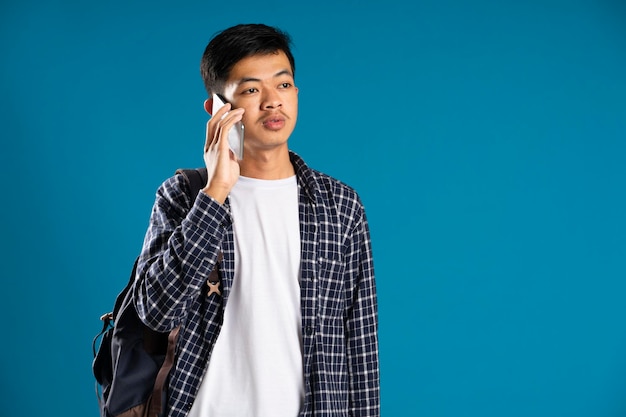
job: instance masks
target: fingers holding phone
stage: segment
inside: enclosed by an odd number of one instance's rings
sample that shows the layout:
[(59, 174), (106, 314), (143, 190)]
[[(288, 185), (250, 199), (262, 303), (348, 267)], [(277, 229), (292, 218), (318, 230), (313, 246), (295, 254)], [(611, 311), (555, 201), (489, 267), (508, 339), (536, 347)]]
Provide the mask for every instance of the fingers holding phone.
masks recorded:
[(212, 113), (211, 119), (207, 122), (206, 131), (206, 139), (204, 147), (204, 159), (208, 174), (208, 182), (204, 192), (222, 203), (239, 177), (240, 169), (237, 161), (237, 157), (231, 149), (228, 137), (233, 128), (237, 123), (241, 124), (244, 111), (243, 109), (237, 109), (231, 110), (230, 104), (225, 104)]
[[(244, 126), (240, 123), (245, 109), (235, 109), (231, 111), (230, 104), (227, 104), (215, 112), (207, 123), (207, 128), (205, 146), (205, 151), (207, 151), (210, 146), (217, 143), (222, 137), (226, 137), (226, 149), (230, 145), (228, 136), (230, 136), (234, 128), (238, 125)], [(234, 157), (239, 157), (236, 153)]]
[[(242, 160), (243, 156), (244, 124), (239, 119), (228, 131), (228, 143), (230, 148), (238, 160)], [(232, 106), (222, 95), (216, 94), (212, 94), (212, 109), (211, 114), (221, 119), (227, 117)], [(227, 111), (224, 115), (219, 111), (226, 107), (227, 107)]]

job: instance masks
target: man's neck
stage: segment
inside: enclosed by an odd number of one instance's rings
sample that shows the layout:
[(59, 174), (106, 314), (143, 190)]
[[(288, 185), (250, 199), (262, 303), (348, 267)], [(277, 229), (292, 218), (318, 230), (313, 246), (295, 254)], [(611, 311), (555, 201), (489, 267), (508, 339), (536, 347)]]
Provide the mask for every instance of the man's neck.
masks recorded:
[(257, 151), (252, 154), (244, 154), (244, 157), (240, 163), (240, 174), (245, 177), (268, 180), (274, 180), (287, 178), (295, 175), (295, 170), (290, 160), (288, 148), (284, 147), (279, 150)]

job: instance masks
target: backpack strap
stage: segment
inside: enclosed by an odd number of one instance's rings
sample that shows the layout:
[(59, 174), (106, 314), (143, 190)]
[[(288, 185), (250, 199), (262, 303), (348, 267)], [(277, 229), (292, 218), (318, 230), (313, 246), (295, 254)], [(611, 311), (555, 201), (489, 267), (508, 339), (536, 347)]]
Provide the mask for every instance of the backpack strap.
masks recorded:
[(161, 414), (163, 405), (163, 389), (175, 360), (175, 352), (180, 326), (179, 326), (170, 331), (168, 338), (168, 343), (167, 352), (163, 363), (157, 375), (150, 402), (148, 413), (148, 417), (157, 417)]
[(208, 179), (208, 174), (206, 168), (197, 168), (195, 169), (180, 169), (176, 170), (176, 174), (182, 174), (185, 178), (189, 186), (190, 193), (189, 194), (193, 201), (200, 190), (206, 187)]

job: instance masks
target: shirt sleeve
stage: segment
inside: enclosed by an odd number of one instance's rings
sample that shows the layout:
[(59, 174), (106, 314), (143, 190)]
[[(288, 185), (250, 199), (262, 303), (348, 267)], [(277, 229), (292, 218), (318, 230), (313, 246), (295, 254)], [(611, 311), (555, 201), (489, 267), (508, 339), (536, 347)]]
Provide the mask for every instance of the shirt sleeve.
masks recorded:
[(351, 306), (347, 312), (346, 327), (346, 339), (349, 379), (350, 407), (351, 417), (380, 417), (380, 394), (378, 342), (378, 318), (377, 299), (370, 233), (368, 223), (361, 205), (362, 216), (353, 229), (347, 265), (349, 269), (348, 273), (356, 274), (355, 287), (353, 291)]
[(190, 305), (198, 294), (216, 262), (227, 225), (231, 222), (229, 212), (224, 206), (202, 192), (195, 196), (188, 196), (188, 186), (182, 175), (177, 175), (165, 181), (158, 189), (138, 263), (133, 292), (135, 305), (139, 316), (145, 324), (157, 331), (166, 332), (178, 326), (184, 319)]

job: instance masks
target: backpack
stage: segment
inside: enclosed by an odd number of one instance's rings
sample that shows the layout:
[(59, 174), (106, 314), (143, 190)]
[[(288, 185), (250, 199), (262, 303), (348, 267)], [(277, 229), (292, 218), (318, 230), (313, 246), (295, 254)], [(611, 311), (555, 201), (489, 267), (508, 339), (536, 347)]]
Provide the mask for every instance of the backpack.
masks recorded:
[[(144, 325), (138, 316), (132, 298), (132, 291), (138, 260), (137, 256), (128, 283), (116, 298), (113, 311), (102, 316), (103, 325), (102, 330), (93, 340), (92, 346), (94, 357), (92, 368), (96, 381), (96, 391), (101, 417), (159, 417), (166, 408), (166, 384), (175, 356), (175, 350), (179, 327), (167, 333), (156, 332)], [(189, 186), (188, 191), (190, 196), (195, 196), (207, 184), (207, 172), (205, 168), (195, 169), (177, 170), (175, 174), (183, 174)], [(211, 273), (210, 279), (217, 280), (217, 267)]]

